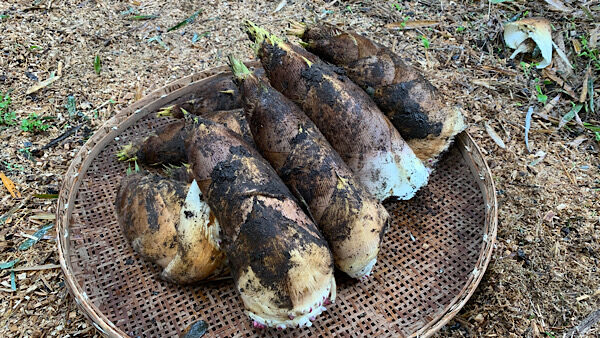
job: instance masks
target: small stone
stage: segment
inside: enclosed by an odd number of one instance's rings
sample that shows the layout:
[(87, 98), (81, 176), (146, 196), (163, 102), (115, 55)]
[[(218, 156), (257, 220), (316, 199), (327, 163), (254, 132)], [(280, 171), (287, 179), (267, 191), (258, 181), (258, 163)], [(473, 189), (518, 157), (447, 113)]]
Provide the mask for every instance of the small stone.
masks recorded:
[(479, 314), (475, 316), (474, 320), (479, 323), (481, 324), (484, 320), (485, 319), (483, 315), (481, 314)]
[(428, 250), (429, 246), (427, 243), (423, 243), (422, 248), (426, 250), (427, 248)]
[(528, 243), (532, 243), (534, 241), (534, 237), (532, 235), (528, 235), (525, 237), (525, 241)]
[(203, 336), (206, 332), (208, 328), (208, 326), (206, 322), (202, 320), (199, 320), (193, 323), (184, 330), (180, 336), (182, 338), (198, 338)]

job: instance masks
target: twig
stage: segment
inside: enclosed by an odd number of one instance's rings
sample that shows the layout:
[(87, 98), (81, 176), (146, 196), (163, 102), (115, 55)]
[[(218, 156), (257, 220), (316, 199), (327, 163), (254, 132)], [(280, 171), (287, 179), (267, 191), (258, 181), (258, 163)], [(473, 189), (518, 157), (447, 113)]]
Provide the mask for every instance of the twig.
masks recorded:
[(21, 267), (13, 269), (11, 270), (15, 272), (28, 271), (32, 271), (47, 270), (60, 268), (60, 265), (54, 264), (43, 264), (45, 265), (40, 265), (28, 267)]
[(600, 309), (593, 312), (585, 318), (583, 320), (581, 323), (564, 334), (564, 337), (567, 338), (582, 336), (595, 324), (600, 321)]
[(577, 182), (576, 180), (569, 171), (568, 171), (560, 157), (558, 157), (559, 162), (561, 166), (567, 175), (567, 176), (573, 185), (577, 186)]
[(36, 156), (42, 151), (54, 147), (73, 134), (81, 128), (84, 124), (79, 125), (71, 128), (59, 136), (53, 139), (47, 144), (41, 148), (33, 150), (30, 152), (35, 156)]
[(25, 205), (28, 200), (28, 199), (24, 201), (23, 201), (18, 205), (12, 208), (7, 212), (4, 215), (0, 216), (0, 224), (3, 224), (6, 219), (7, 219), (15, 212), (23, 206)]

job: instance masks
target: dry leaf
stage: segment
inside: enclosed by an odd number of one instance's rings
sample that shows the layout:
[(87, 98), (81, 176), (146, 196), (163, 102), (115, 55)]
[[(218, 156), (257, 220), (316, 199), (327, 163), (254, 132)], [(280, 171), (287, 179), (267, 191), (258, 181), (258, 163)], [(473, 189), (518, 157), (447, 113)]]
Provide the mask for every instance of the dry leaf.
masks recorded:
[(583, 142), (587, 140), (587, 138), (585, 135), (581, 135), (572, 141), (568, 143), (568, 145), (573, 147), (577, 147), (583, 143)]
[(134, 97), (135, 101), (136, 101), (140, 100), (143, 96), (143, 90), (141, 84), (138, 82), (137, 81), (135, 88), (135, 93)]
[(21, 196), (20, 192), (16, 190), (15, 186), (12, 180), (11, 181), (8, 177), (7, 178), (3, 172), (0, 172), (0, 179), (3, 183), (14, 199), (15, 198), (20, 198)]
[(492, 90), (496, 90), (496, 88), (487, 80), (479, 79), (475, 79), (471, 82), (474, 84), (482, 86)]
[(578, 54), (580, 54), (582, 49), (580, 42), (576, 39), (574, 37), (571, 41), (573, 45), (575, 53)]
[(439, 21), (425, 20), (415, 20), (417, 21), (396, 22), (390, 23), (385, 25), (384, 27), (390, 29), (413, 29), (427, 27), (431, 27), (439, 25), (440, 23)]
[(591, 50), (595, 49), (597, 45), (598, 39), (600, 35), (600, 26), (598, 27), (590, 33), (590, 36), (589, 40), (588, 45), (590, 49)]
[(556, 43), (552, 42), (554, 49), (559, 56), (569, 68), (573, 68), (566, 54), (565, 53)]
[(273, 12), (271, 13), (275, 13), (279, 11), (287, 4), (287, 0), (282, 0), (277, 6)]
[(544, 160), (546, 156), (546, 152), (539, 150), (534, 156), (536, 157), (533, 161), (529, 163), (529, 166), (534, 166), (538, 164)]
[(28, 95), (38, 91), (39, 90), (44, 88), (51, 84), (61, 78), (60, 77), (60, 76), (54, 74), (56, 73), (52, 72), (49, 78), (43, 81), (39, 82), (33, 86), (29, 88), (26, 92), (26, 95)]
[(563, 58), (564, 50), (566, 50), (564, 37), (563, 36), (567, 34), (563, 30), (554, 36), (556, 41), (554, 46), (557, 52), (561, 57), (555, 60), (555, 65), (558, 71), (563, 77), (567, 78), (573, 75), (573, 69), (569, 61), (565, 63), (565, 58)]
[(503, 149), (507, 148), (506, 147), (505, 144), (501, 138), (487, 122), (485, 122), (484, 125), (487, 132), (492, 139), (497, 145)]
[(552, 50), (553, 46), (550, 22), (544, 18), (528, 18), (519, 21), (507, 23), (504, 26), (504, 39), (507, 46), (516, 50), (510, 58), (514, 58), (518, 53), (529, 50), (530, 46), (528, 40), (529, 39), (533, 40), (540, 50), (544, 59), (536, 68), (545, 68), (551, 63), (552, 57)]
[(529, 152), (531, 152), (531, 149), (529, 141), (529, 133), (531, 125), (531, 121), (533, 112), (533, 107), (529, 107), (529, 108), (526, 115), (525, 126), (525, 141), (526, 147)]
[(540, 113), (537, 113), (537, 115), (545, 117), (547, 117), (554, 108), (555, 108), (558, 103), (560, 99), (561, 94), (560, 93), (557, 95), (551, 100), (546, 104)]
[(584, 77), (583, 84), (579, 100), (580, 103), (584, 103), (586, 101), (588, 92), (588, 80), (591, 74), (591, 69), (589, 65), (588, 66), (588, 67)]
[(560, 0), (544, 0), (545, 2), (549, 4), (551, 9), (557, 11), (567, 12), (571, 12), (573, 10), (569, 8)]
[(560, 77), (553, 70), (547, 69), (542, 69), (542, 74), (547, 77), (553, 81), (558, 85), (570, 96), (575, 99), (577, 96), (571, 87)]
[(56, 219), (55, 214), (49, 213), (41, 213), (37, 214), (30, 216), (30, 220), (54, 220)]
[(550, 212), (547, 212), (543, 219), (544, 221), (548, 222), (552, 221), (552, 219), (557, 215), (552, 211), (548, 211)]

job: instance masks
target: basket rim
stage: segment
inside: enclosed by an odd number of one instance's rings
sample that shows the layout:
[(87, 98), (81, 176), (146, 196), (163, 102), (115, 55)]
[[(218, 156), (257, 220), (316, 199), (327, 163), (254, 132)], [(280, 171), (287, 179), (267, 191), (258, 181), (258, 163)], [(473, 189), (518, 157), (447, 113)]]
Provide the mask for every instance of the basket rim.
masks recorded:
[[(459, 147), (461, 152), (466, 153), (470, 153), (475, 152), (477, 156), (470, 156), (474, 162), (478, 164), (481, 168), (471, 168), (472, 171), (477, 171), (479, 176), (479, 186), (482, 191), (487, 190), (482, 182), (490, 183), (491, 190), (482, 194), (486, 204), (485, 213), (483, 244), (475, 268), (470, 275), (463, 288), (451, 302), (447, 305), (443, 315), (433, 319), (421, 329), (414, 333), (411, 337), (430, 337), (450, 321), (464, 306), (475, 292), (483, 277), (491, 259), (496, 240), (497, 232), (498, 213), (496, 189), (490, 169), (480, 148), (469, 133), (466, 130), (457, 135), (455, 142), (460, 142), (464, 145)], [(468, 162), (469, 167), (473, 164)], [(481, 161), (476, 161), (476, 159), (481, 159)]]
[[(212, 78), (229, 72), (229, 66), (218, 66), (181, 78), (153, 91), (119, 112), (101, 126), (79, 150), (69, 166), (60, 189), (56, 213), (57, 233), (57, 243), (60, 265), (63, 272), (67, 288), (74, 298), (77, 305), (97, 329), (105, 335), (111, 337), (129, 337), (126, 333), (120, 329), (101, 312), (90, 300), (80, 284), (76, 281), (66, 257), (69, 247), (69, 233), (70, 219), (81, 182), (80, 178), (84, 175), (93, 160), (101, 150), (124, 130), (152, 112), (143, 108), (168, 97), (176, 97), (177, 93), (190, 85), (199, 84)], [(467, 302), (474, 293), (482, 279), (491, 258), (497, 232), (497, 201), (495, 185), (488, 165), (479, 147), (468, 132), (464, 131), (456, 136), (455, 142), (462, 144), (459, 148), (463, 155), (470, 157), (472, 161), (467, 161), (473, 175), (477, 174), (480, 178), (478, 182), (486, 205), (485, 213), (483, 245), (480, 250), (478, 259), (462, 290), (449, 302), (444, 310), (411, 336), (416, 337), (430, 337), (453, 318)], [(258, 62), (248, 62), (248, 66), (257, 66)], [(489, 190), (484, 183), (489, 184)]]

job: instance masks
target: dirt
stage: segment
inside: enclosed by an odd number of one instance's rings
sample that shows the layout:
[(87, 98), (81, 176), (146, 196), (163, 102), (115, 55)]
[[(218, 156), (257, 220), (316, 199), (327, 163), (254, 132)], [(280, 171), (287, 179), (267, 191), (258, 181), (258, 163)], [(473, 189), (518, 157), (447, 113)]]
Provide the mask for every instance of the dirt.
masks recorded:
[[(456, 317), (436, 334), (440, 337), (478, 336), (561, 337), (600, 307), (600, 276), (598, 272), (600, 212), (600, 146), (591, 127), (600, 125), (598, 39), (599, 1), (507, 1), (496, 4), (484, 1), (455, 2), (451, 1), (289, 1), (276, 13), (272, 13), (280, 1), (101, 1), (17, 0), (0, 2), (0, 93), (10, 93), (17, 126), (0, 125), (0, 171), (13, 181), (21, 197), (14, 197), (0, 184), (0, 221), (11, 209), (15, 210), (0, 227), (0, 263), (19, 259), (15, 269), (29, 267), (37, 270), (15, 271), (15, 292), (12, 288), (9, 269), (0, 270), (0, 336), (91, 336), (100, 335), (84, 317), (67, 291), (58, 264), (54, 227), (28, 250), (17, 250), (18, 246), (37, 230), (53, 222), (56, 199), (34, 197), (34, 194), (57, 194), (71, 160), (87, 138), (109, 118), (144, 95), (175, 80), (210, 67), (224, 65), (229, 52), (244, 60), (254, 58), (248, 39), (240, 29), (242, 19), (248, 18), (282, 36), (287, 20), (325, 20), (355, 30), (387, 46), (418, 68), (440, 91), (444, 98), (463, 108), (471, 134), (483, 150), (495, 180), (499, 204), (497, 244), (491, 262), (476, 293)], [(511, 51), (503, 42), (502, 23), (522, 17), (545, 17), (552, 23), (554, 42), (566, 53), (572, 69), (554, 53), (553, 62), (545, 71), (534, 68), (540, 58), (526, 52), (510, 60)], [(23, 131), (20, 124), (34, 112), (48, 128), (39, 132)], [(579, 115), (559, 128), (560, 119), (580, 103)], [(528, 150), (525, 141), (526, 112), (533, 107)], [(28, 95), (28, 90), (55, 73), (52, 83)], [(196, 19), (180, 28), (166, 31), (202, 8)], [(37, 151), (70, 129), (72, 134), (43, 151)], [(600, 333), (597, 323), (584, 335), (597, 337)], [(555, 10), (551, 3), (563, 3), (569, 11)], [(133, 20), (135, 15), (157, 15), (149, 20)], [(490, 135), (503, 140), (504, 150)], [(425, 20), (438, 22), (425, 28)], [(385, 27), (394, 22), (399, 30)]]

